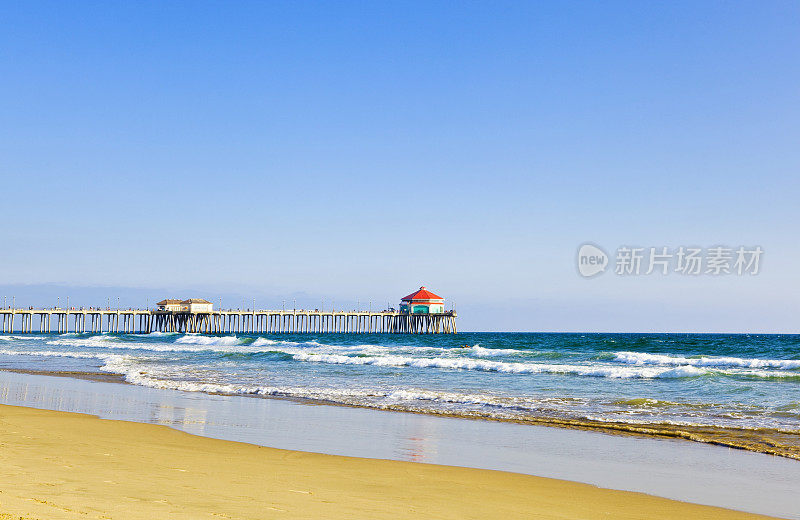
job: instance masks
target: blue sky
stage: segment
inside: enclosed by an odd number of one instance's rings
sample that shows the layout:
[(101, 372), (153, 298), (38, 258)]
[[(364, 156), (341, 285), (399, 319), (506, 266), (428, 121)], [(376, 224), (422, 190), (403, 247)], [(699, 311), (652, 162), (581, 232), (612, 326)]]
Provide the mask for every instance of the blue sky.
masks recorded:
[[(0, 6), (0, 212), (0, 290), (28, 304), (68, 294), (88, 305), (107, 292), (141, 306), (143, 297), (212, 295), (234, 301), (256, 297), (258, 307), (278, 306), (287, 297), (315, 307), (323, 299), (345, 306), (398, 299), (423, 283), (457, 304), (464, 330), (800, 331), (798, 218), (800, 90), (800, 6), (791, 2), (636, 2), (237, 2), (3, 2)], [(761, 274), (752, 277), (604, 276), (585, 281), (575, 273), (575, 252), (587, 240), (613, 251), (619, 246), (759, 245), (765, 250)]]

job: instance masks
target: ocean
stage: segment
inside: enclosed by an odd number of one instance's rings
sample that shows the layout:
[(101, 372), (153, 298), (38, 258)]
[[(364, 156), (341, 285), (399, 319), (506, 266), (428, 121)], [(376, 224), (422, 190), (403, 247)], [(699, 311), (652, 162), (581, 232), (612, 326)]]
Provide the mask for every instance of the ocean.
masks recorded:
[(0, 335), (0, 368), (27, 371), (117, 373), (130, 384), (184, 391), (310, 400), (372, 408), (516, 421), (646, 425), (659, 424), (753, 430), (777, 430), (800, 443), (800, 335), (640, 334), (572, 333), (460, 333), (456, 335), (313, 334), (303, 335), (205, 335), (156, 333), (145, 335), (112, 334)]

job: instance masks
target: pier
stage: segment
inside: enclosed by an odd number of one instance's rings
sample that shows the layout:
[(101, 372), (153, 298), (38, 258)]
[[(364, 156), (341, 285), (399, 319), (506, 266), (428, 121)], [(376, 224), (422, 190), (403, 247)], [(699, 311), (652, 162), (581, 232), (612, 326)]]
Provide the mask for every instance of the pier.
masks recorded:
[(417, 314), (392, 310), (373, 312), (350, 311), (292, 310), (223, 310), (199, 312), (177, 310), (113, 309), (64, 309), (60, 308), (40, 309), (23, 309), (5, 308), (0, 310), (3, 333), (104, 333), (127, 333), (176, 332), (214, 334), (237, 333), (247, 334), (270, 333), (310, 334), (329, 333), (346, 333), (363, 334), (376, 333), (399, 334), (421, 334), (456, 333), (456, 311), (450, 311), (433, 314)]
[(231, 333), (254, 334), (296, 334), (343, 333), (366, 334), (376, 333), (399, 334), (423, 334), (456, 333), (456, 310), (445, 311), (444, 299), (423, 287), (400, 300), (400, 310), (391, 309), (376, 312), (321, 310), (292, 309), (270, 310), (214, 310), (211, 302), (202, 298), (178, 299), (165, 299), (157, 303), (155, 309), (117, 309), (95, 307), (39, 308), (17, 309), (14, 305), (0, 309), (3, 333), (101, 333), (106, 332), (115, 333), (146, 334), (154, 332), (221, 334)]

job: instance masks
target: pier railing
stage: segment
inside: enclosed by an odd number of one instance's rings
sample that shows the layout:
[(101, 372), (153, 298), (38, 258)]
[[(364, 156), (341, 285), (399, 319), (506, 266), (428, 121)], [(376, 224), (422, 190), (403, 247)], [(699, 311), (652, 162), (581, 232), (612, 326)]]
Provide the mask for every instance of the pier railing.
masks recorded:
[(456, 333), (456, 311), (433, 314), (410, 314), (392, 311), (363, 312), (357, 311), (283, 310), (229, 310), (206, 312), (169, 311), (130, 309), (17, 309), (6, 308), (0, 309), (3, 333), (65, 333), (69, 332), (86, 333), (130, 333), (175, 332), (216, 334), (231, 333), (255, 334), (262, 333), (357, 333), (422, 334)]

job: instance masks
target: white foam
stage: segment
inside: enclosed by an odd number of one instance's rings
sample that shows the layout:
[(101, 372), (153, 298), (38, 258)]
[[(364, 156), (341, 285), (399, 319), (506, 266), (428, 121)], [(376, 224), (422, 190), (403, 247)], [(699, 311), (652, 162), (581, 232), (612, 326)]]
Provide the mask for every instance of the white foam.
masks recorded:
[(265, 338), (258, 338), (250, 345), (254, 347), (255, 347), (279, 344), (280, 342), (273, 340), (272, 340)]
[(460, 404), (486, 406), (517, 409), (523, 407), (531, 409), (533, 404), (540, 405), (538, 400), (526, 398), (514, 398), (481, 394), (464, 394), (453, 392), (437, 391), (418, 389), (398, 389), (388, 393), (384, 396), (390, 401), (429, 401), (441, 403)]
[(533, 351), (529, 351), (514, 349), (492, 349), (481, 347), (477, 344), (468, 349), (464, 349), (473, 355), (480, 357), (491, 357), (511, 355), (517, 355), (529, 353)]
[(524, 408), (533, 409), (533, 403), (540, 407), (547, 399), (541, 400), (526, 398), (516, 398), (478, 394), (464, 394), (453, 392), (413, 389), (326, 388), (314, 387), (264, 386), (248, 384), (236, 384), (177, 379), (178, 375), (192, 377), (192, 366), (157, 367), (140, 365), (136, 359), (128, 356), (115, 356), (108, 359), (102, 370), (121, 374), (130, 383), (149, 387), (194, 392), (295, 397), (373, 406), (381, 408), (393, 406), (401, 402), (409, 404), (420, 401), (454, 404), (488, 406), (499, 408), (515, 409)]
[(237, 336), (224, 336), (220, 337), (214, 336), (206, 336), (193, 334), (189, 334), (176, 339), (175, 343), (183, 344), (221, 346), (239, 345), (241, 341)]
[(292, 355), (295, 360), (302, 361), (335, 364), (369, 365), (380, 366), (406, 366), (420, 368), (433, 368), (471, 370), (523, 374), (537, 374), (544, 373), (616, 378), (676, 378), (700, 376), (708, 372), (705, 370), (693, 367), (678, 367), (674, 368), (656, 367), (626, 367), (554, 364), (516, 363), (460, 358), (421, 358), (392, 355), (378, 357), (372, 356), (364, 356), (356, 357), (338, 354), (330, 354), (296, 351), (286, 348), (284, 352)]
[(94, 355), (75, 352), (51, 351), (18, 351), (14, 350), (0, 349), (0, 354), (5, 355), (18, 355), (42, 357), (60, 357), (73, 358), (96, 359), (103, 359), (105, 356)]
[(114, 336), (92, 336), (85, 338), (65, 337), (68, 335), (61, 335), (61, 339), (46, 341), (46, 344), (58, 346), (79, 347), (107, 347), (111, 345), (109, 344), (118, 340)]
[[(141, 350), (157, 352), (174, 352), (178, 353), (183, 352), (187, 353), (202, 352), (213, 350), (201, 345), (178, 345), (169, 343), (163, 344), (142, 343), (130, 342), (119, 342), (121, 343), (103, 345), (104, 348), (112, 349), (131, 350)], [(223, 352), (238, 351), (238, 349), (232, 348), (219, 348), (212, 351)]]
[(706, 356), (694, 358), (661, 354), (656, 354), (632, 352), (616, 352), (613, 361), (635, 365), (657, 365), (680, 366), (711, 367), (763, 368), (777, 368), (788, 370), (800, 368), (800, 360), (785, 360), (731, 357), (714, 357)]
[(292, 397), (303, 397), (317, 399), (324, 399), (342, 402), (341, 397), (363, 397), (381, 395), (373, 391), (357, 389), (333, 389), (306, 387), (280, 387), (185, 380), (176, 379), (178, 375), (184, 376), (191, 373), (193, 367), (188, 366), (158, 367), (141, 365), (137, 359), (127, 356), (114, 356), (107, 359), (101, 370), (122, 375), (129, 383), (155, 388), (169, 389), (192, 392), (220, 393), (246, 395), (270, 395)]
[(94, 354), (78, 352), (54, 351), (20, 351), (0, 349), (0, 354), (5, 355), (17, 355), (37, 357), (56, 357), (63, 358), (86, 359), (95, 359), (104, 361), (105, 364), (110, 363), (118, 363), (125, 359), (131, 358), (129, 356), (114, 354)]

